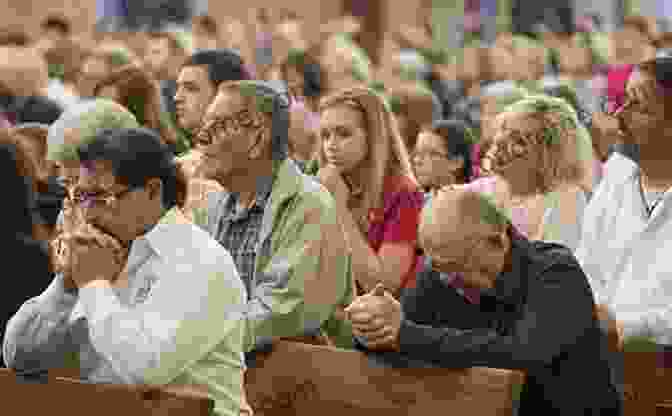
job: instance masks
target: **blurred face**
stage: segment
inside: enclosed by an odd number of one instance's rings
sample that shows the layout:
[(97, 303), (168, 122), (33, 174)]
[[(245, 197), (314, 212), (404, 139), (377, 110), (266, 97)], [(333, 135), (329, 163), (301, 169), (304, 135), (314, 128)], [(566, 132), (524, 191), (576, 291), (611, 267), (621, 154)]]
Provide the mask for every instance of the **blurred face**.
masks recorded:
[(528, 188), (529, 180), (533, 173), (538, 171), (538, 162), (536, 137), (542, 127), (540, 123), (524, 115), (515, 113), (506, 112), (499, 115), (495, 122), (497, 126), (490, 146), (482, 162), (482, 166), (485, 172), (501, 176), (511, 187), (513, 193), (517, 195), (524, 195), (534, 191)]
[(148, 65), (155, 74), (165, 73), (170, 63), (173, 54), (169, 39), (149, 39), (146, 56), (146, 60)]
[(442, 194), (456, 191), (445, 191), (441, 190), (433, 204), (434, 216), (437, 220), (432, 226), (420, 226), (420, 240), (426, 242), (424, 249), (432, 259), (432, 268), (437, 271), (447, 273), (460, 273), (468, 286), (483, 289), (492, 288), (498, 275), (503, 271), (510, 245), (505, 234), (496, 232), (495, 228), (482, 221), (477, 221), (470, 215), (466, 215), (462, 213), (456, 198), (451, 197), (445, 198)]
[(360, 166), (367, 157), (369, 152), (367, 132), (362, 112), (344, 105), (337, 105), (326, 109), (321, 113), (320, 122), (320, 137), (324, 154), (328, 164), (335, 166), (343, 173), (350, 173)]
[(622, 130), (627, 133), (633, 135), (641, 144), (645, 144), (649, 140), (660, 136), (660, 132), (670, 124), (666, 117), (665, 111), (664, 100), (661, 90), (654, 77), (640, 71), (633, 71), (626, 86), (626, 97), (625, 104), (615, 112), (614, 116), (618, 119)]
[(444, 143), (444, 139), (434, 133), (428, 132), (421, 132), (418, 136), (416, 146), (412, 155), (412, 160), (416, 176), (421, 185), (425, 188), (437, 188), (454, 183), (459, 170), (462, 166), (464, 161), (460, 159), (451, 159)]
[(161, 204), (161, 180), (150, 181), (145, 187), (131, 188), (118, 182), (113, 173), (111, 164), (104, 161), (95, 161), (81, 169), (75, 192), (75, 201), (81, 206), (85, 221), (124, 242), (131, 241), (143, 233), (148, 215), (157, 204)]
[(627, 26), (621, 30), (614, 33), (613, 38), (614, 47), (618, 56), (623, 57), (638, 57), (641, 52), (637, 50), (644, 47), (647, 42), (644, 36), (640, 32), (633, 28)]
[(247, 110), (242, 98), (238, 92), (229, 90), (224, 90), (219, 92), (208, 110), (204, 120), (204, 126), (197, 138), (198, 148), (202, 153), (201, 165), (197, 168), (205, 178), (215, 180), (226, 186), (234, 181), (238, 177), (249, 177), (249, 160), (260, 157), (264, 144), (260, 132), (264, 130), (264, 126), (261, 122), (260, 116)]
[(214, 98), (216, 93), (216, 89), (209, 79), (206, 66), (185, 66), (181, 70), (177, 80), (177, 91), (175, 96), (177, 120), (181, 127), (190, 131), (194, 131), (200, 128), (206, 110)]

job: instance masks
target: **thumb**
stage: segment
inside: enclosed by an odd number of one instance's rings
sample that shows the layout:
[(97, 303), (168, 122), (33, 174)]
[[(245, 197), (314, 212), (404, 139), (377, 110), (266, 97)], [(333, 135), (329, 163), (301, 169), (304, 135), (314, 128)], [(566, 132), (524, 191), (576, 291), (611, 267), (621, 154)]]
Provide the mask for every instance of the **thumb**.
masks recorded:
[(372, 291), (371, 293), (376, 296), (384, 296), (385, 294), (385, 289), (384, 285), (380, 282), (378, 283), (377, 283), (375, 287)]

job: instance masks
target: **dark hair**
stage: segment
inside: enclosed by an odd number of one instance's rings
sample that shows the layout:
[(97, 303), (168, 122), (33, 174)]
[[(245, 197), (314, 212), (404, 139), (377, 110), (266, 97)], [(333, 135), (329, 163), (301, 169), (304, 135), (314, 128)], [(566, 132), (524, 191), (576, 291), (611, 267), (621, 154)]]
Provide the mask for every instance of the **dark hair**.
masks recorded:
[(192, 25), (196, 26), (203, 30), (203, 31), (210, 36), (218, 36), (218, 24), (212, 16), (205, 14), (207, 15), (201, 15), (197, 16), (192, 19)]
[(136, 128), (132, 129), (104, 129), (99, 132), (92, 141), (85, 144), (78, 148), (79, 159), (83, 162), (101, 160), (111, 162), (114, 175), (119, 182), (130, 187), (142, 187), (152, 178), (159, 178), (162, 182), (163, 187), (162, 202), (166, 208), (171, 208), (176, 205), (183, 206), (186, 199), (187, 187), (187, 179), (181, 168), (175, 163), (172, 151), (161, 139), (156, 132), (145, 128)]
[(46, 18), (41, 24), (41, 29), (44, 31), (48, 30), (53, 29), (59, 30), (63, 35), (68, 36), (71, 34), (71, 27), (68, 19), (62, 16), (56, 15), (51, 15)]
[(324, 79), (322, 68), (319, 63), (303, 51), (290, 51), (287, 58), (283, 62), (280, 68), (283, 78), (287, 79), (287, 71), (290, 67), (294, 67), (298, 73), (303, 75), (304, 83), (304, 89), (303, 93), (306, 98), (317, 98), (321, 96), (323, 92), (322, 80)]
[(454, 119), (447, 120), (439, 120), (430, 125), (423, 128), (422, 131), (434, 134), (442, 138), (446, 149), (450, 158), (461, 157), (464, 162), (462, 172), (462, 181), (467, 184), (472, 176), (472, 151), (473, 137), (471, 131), (464, 121)]
[(104, 87), (111, 86), (116, 87), (119, 95), (119, 103), (128, 109), (135, 117), (140, 125), (157, 131), (165, 142), (173, 145), (177, 144), (178, 136), (173, 129), (162, 122), (161, 95), (152, 76), (141, 67), (131, 64), (112, 71), (108, 76), (97, 83), (93, 91), (94, 96), (98, 96)]
[(189, 57), (183, 62), (182, 66), (207, 66), (207, 70), (209, 79), (216, 89), (222, 82), (248, 80), (252, 79), (246, 68), (243, 60), (241, 56), (232, 50), (228, 49), (219, 49), (215, 50), (204, 50), (196, 52)]
[(45, 96), (32, 96), (26, 98), (16, 110), (15, 117), (17, 123), (39, 123), (48, 125), (53, 123), (60, 117), (64, 110), (62, 106), (57, 102)]
[(3, 219), (3, 233), (7, 235), (23, 234), (30, 236), (34, 236), (35, 191), (31, 175), (32, 165), (21, 148), (9, 135), (8, 131), (4, 129), (0, 131), (0, 175), (3, 179), (3, 193), (8, 197), (6, 202), (0, 205), (0, 215)]

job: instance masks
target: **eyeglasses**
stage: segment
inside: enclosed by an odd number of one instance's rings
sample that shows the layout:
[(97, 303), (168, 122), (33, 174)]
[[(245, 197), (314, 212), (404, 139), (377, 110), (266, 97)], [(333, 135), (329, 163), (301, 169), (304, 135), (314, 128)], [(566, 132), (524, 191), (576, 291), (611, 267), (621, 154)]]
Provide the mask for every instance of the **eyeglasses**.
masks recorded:
[(246, 108), (232, 115), (219, 118), (206, 122), (196, 135), (196, 142), (204, 147), (218, 142), (224, 137), (239, 135), (245, 130), (250, 129), (258, 129), (263, 127), (264, 123), (262, 117), (254, 114)]
[(130, 187), (116, 193), (110, 192), (87, 192), (75, 190), (71, 200), (76, 204), (82, 206), (83, 208), (104, 207), (110, 207), (122, 199), (129, 193), (139, 188), (140, 187)]

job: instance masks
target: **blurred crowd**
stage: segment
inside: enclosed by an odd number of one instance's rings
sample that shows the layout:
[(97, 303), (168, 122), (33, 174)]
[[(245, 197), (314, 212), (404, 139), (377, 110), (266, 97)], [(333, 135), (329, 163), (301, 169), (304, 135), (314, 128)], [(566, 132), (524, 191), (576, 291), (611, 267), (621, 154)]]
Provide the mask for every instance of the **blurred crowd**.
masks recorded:
[(250, 22), (204, 15), (195, 17), (189, 29), (157, 32), (110, 32), (72, 33), (70, 21), (54, 14), (43, 21), (37, 39), (13, 30), (0, 31), (0, 166), (10, 189), (4, 202), (8, 260), (24, 275), (3, 299), (4, 361), (19, 373), (64, 366), (74, 352), (83, 377), (97, 382), (206, 384), (221, 415), (252, 414), (242, 387), (245, 366), (280, 338), (373, 352), (392, 352), (446, 366), (487, 366), (526, 371), (528, 377), (520, 396), (520, 414), (616, 414), (625, 394), (616, 354), (641, 339), (666, 352), (672, 332), (667, 262), (671, 148), (665, 143), (672, 130), (672, 32), (660, 31), (654, 18), (628, 15), (617, 31), (604, 32), (597, 16), (580, 16), (571, 31), (518, 34), (501, 31), (490, 44), (473, 37), (457, 50), (437, 46), (429, 23), (385, 33), (378, 65), (358, 40), (367, 27), (350, 15), (323, 24), (308, 37), (304, 19), (294, 11), (258, 9)]

